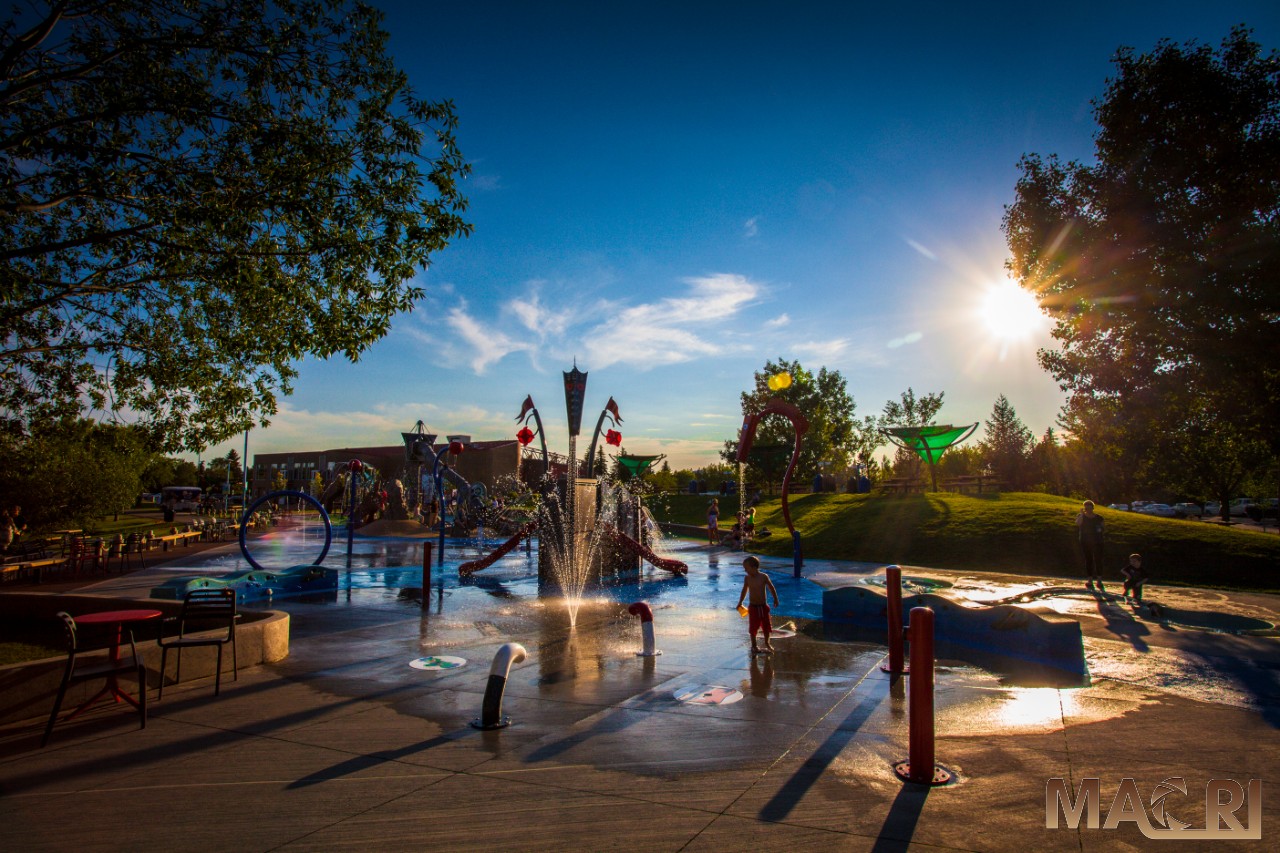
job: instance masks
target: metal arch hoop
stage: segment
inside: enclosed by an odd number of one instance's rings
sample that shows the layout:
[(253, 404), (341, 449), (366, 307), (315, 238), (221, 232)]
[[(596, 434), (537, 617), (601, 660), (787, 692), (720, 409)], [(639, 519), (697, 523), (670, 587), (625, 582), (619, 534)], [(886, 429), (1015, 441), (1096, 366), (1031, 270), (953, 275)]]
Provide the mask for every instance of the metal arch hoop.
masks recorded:
[(241, 551), (248, 563), (257, 571), (269, 571), (257, 562), (251, 555), (247, 547), (247, 527), (245, 523), (261, 505), (273, 499), (283, 497), (294, 497), (306, 501), (317, 509), (325, 526), (325, 543), (321, 553), (311, 565), (321, 565), (329, 550), (332, 540), (332, 525), (328, 514), (321, 503), (314, 497), (301, 491), (284, 490), (270, 492), (252, 503), (243, 514), (239, 532), (239, 543)]

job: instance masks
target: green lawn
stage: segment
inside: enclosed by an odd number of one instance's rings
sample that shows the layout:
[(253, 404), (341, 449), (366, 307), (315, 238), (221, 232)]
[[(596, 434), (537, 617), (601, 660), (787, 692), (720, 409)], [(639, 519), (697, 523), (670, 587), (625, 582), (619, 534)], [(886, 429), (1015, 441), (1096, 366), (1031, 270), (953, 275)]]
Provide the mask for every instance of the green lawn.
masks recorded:
[[(1035, 493), (1011, 493), (978, 496), (941, 493), (904, 496), (825, 494), (795, 495), (790, 501), (792, 519), (801, 535), (804, 554), (808, 557), (897, 563), (961, 570), (994, 570), (1017, 573), (1083, 576), (1073, 520), (1081, 505), (1077, 500)], [(1280, 536), (1246, 528), (1228, 528), (1195, 520), (1165, 519), (1102, 509), (1107, 528), (1105, 556), (1107, 574), (1117, 576), (1129, 553), (1140, 552), (1152, 581), (1280, 592)], [(704, 525), (708, 496), (664, 495), (651, 501), (651, 509), (659, 521)], [(782, 557), (791, 555), (791, 543), (782, 518), (779, 497), (764, 500), (757, 509), (757, 524), (771, 528), (775, 536), (752, 544), (752, 551)], [(736, 497), (721, 499), (721, 528), (728, 527), (737, 508)]]
[(0, 666), (3, 666), (65, 655), (66, 649), (58, 649), (46, 646), (14, 641), (0, 641)]

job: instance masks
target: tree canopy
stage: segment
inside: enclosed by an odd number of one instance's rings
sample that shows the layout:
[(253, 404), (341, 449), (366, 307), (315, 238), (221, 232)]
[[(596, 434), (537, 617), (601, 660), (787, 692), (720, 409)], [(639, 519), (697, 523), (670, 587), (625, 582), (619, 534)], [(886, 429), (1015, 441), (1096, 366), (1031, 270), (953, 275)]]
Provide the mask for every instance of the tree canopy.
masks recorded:
[[(741, 393), (741, 405), (744, 418), (762, 410), (769, 399), (776, 397), (797, 407), (809, 422), (796, 472), (797, 477), (807, 478), (818, 472), (843, 470), (860, 447), (858, 425), (854, 416), (856, 405), (840, 372), (821, 367), (817, 373), (807, 370), (797, 361), (767, 361), (762, 371), (755, 372), (753, 389)], [(754, 444), (758, 449), (785, 444), (788, 459), (794, 443), (794, 433), (791, 423), (782, 416), (769, 416), (759, 423)], [(791, 377), (791, 385), (776, 391), (769, 388), (769, 378), (784, 373)], [(736, 438), (726, 442), (721, 455), (726, 462), (735, 462), (738, 443)]]
[(20, 503), (30, 526), (36, 530), (74, 523), (84, 527), (101, 517), (133, 506), (141, 490), (144, 475), (151, 470), (158, 458), (148, 446), (147, 438), (138, 428), (99, 424), (88, 420), (66, 420), (33, 436), (22, 437), (0, 434), (0, 491), (10, 503)]
[(378, 10), (344, 0), (57, 0), (16, 9), (0, 27), (0, 413), (18, 428), (79, 414), (86, 407), (136, 416), (167, 449), (200, 449), (273, 414), (278, 393), (288, 393), (302, 355), (355, 359), (422, 295), (412, 276), (452, 239), (469, 232), (458, 182), (468, 172), (455, 143), (456, 118), (451, 102), (420, 100), (387, 53)]
[[(1169, 474), (1216, 457), (1232, 470), (1256, 456), (1259, 445), (1280, 454), (1280, 268), (1280, 58), (1252, 40), (1248, 29), (1236, 28), (1217, 49), (1193, 42), (1181, 45), (1162, 40), (1150, 54), (1122, 48), (1115, 58), (1116, 72), (1093, 111), (1098, 124), (1095, 161), (1091, 165), (1031, 155), (1022, 158), (1015, 202), (1005, 210), (1004, 228), (1011, 252), (1010, 271), (1052, 313), (1059, 349), (1040, 352), (1040, 362), (1069, 394), (1063, 425), (1129, 469)], [(1200, 488), (1231, 481), (1235, 476), (1204, 476)]]

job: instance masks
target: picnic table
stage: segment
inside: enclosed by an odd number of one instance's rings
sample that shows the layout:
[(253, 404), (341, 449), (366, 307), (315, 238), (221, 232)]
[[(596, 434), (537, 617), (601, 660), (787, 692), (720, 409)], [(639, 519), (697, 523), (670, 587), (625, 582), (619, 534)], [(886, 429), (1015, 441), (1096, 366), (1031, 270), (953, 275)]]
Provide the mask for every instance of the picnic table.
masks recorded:
[(998, 492), (1004, 483), (1000, 480), (990, 475), (979, 475), (951, 477), (945, 480), (942, 485), (944, 489), (963, 493), (968, 490), (972, 489), (978, 494), (982, 494), (984, 486)]
[(884, 492), (892, 494), (907, 494), (917, 491), (923, 491), (924, 487), (924, 481), (917, 477), (904, 477), (902, 478), (891, 478), (881, 481), (878, 485), (880, 489)]

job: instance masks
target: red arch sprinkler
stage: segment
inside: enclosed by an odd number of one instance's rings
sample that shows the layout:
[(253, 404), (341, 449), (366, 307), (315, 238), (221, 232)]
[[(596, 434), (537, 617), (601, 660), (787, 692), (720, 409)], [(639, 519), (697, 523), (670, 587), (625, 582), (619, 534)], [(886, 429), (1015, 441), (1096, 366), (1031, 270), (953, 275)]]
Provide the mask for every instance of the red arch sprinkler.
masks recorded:
[(781, 506), (784, 520), (792, 536), (794, 577), (800, 579), (803, 562), (800, 533), (795, 529), (790, 515), (788, 498), (791, 479), (799, 459), (803, 437), (809, 427), (809, 423), (798, 408), (778, 398), (771, 398), (758, 413), (747, 415), (742, 426), (737, 456), (737, 463), (746, 463), (752, 446), (759, 421), (766, 415), (777, 414), (786, 417), (792, 424), (795, 434), (795, 447), (783, 479)]

